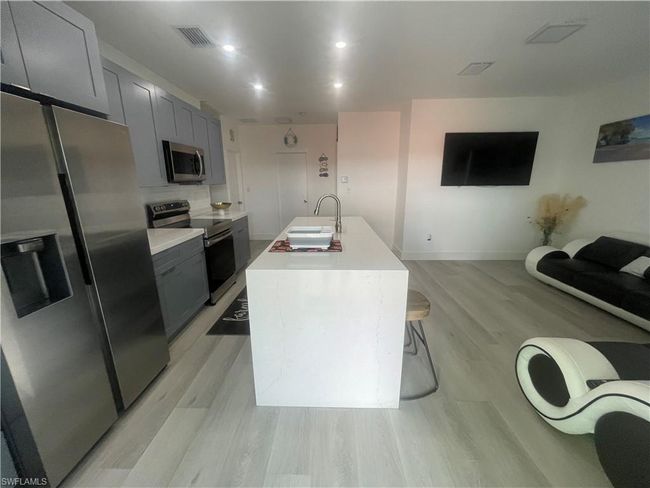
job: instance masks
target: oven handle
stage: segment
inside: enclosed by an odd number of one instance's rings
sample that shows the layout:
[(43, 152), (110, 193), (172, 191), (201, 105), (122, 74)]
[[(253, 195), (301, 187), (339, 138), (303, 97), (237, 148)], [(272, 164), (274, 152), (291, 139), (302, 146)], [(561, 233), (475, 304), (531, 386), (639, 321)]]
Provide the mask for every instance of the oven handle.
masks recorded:
[(205, 240), (205, 247), (210, 247), (215, 244), (224, 240), (232, 236), (232, 232), (230, 230), (226, 232), (228, 233), (221, 234), (211, 239), (209, 239)]

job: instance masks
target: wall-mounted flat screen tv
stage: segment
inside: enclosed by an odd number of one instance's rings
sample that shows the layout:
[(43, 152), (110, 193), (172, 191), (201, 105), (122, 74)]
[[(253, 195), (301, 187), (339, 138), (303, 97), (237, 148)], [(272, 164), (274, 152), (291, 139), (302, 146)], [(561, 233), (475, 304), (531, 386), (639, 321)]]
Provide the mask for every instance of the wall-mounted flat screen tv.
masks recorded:
[(491, 132), (489, 133), (446, 133), (444, 148), (441, 186), (488, 186), (529, 185), (539, 132)]

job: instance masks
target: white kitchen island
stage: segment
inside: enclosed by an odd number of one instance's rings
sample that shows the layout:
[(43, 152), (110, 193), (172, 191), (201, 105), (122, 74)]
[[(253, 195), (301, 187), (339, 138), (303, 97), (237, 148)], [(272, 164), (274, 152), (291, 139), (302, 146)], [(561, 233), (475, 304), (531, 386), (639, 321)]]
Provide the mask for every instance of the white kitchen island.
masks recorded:
[[(255, 389), (257, 406), (399, 408), (405, 314), (409, 272), (361, 217), (343, 217), (343, 233), (334, 236), (342, 242), (343, 252), (294, 253), (271, 253), (266, 249), (246, 270)], [(298, 217), (289, 225), (334, 225), (330, 217)], [(286, 238), (286, 230), (276, 240)]]

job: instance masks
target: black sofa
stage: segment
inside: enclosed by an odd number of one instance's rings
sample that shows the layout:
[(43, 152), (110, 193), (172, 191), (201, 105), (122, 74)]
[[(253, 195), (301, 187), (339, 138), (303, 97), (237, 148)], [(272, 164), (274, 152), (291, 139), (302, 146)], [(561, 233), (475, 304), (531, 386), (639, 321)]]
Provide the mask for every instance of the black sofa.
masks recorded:
[(544, 282), (576, 296), (611, 313), (650, 331), (650, 267), (646, 269), (644, 275), (639, 276), (619, 271), (624, 267), (643, 256), (650, 258), (650, 245), (609, 237), (603, 236), (593, 240), (581, 240), (570, 243), (561, 250), (548, 246), (537, 248), (530, 252), (526, 260), (526, 267), (529, 273)]

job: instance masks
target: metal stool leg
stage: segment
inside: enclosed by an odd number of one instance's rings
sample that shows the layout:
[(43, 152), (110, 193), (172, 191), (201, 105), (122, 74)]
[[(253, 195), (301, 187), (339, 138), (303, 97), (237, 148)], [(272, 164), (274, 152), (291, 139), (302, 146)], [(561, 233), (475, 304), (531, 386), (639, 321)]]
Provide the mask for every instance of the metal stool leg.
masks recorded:
[(409, 323), (407, 322), (405, 325), (405, 331), (407, 335), (408, 339), (408, 341), (405, 345), (404, 343), (404, 349), (406, 352), (406, 349), (413, 345), (413, 340), (411, 332), (409, 327)]
[(420, 340), (424, 347), (432, 374), (434, 382), (433, 387), (420, 394), (399, 397), (402, 400), (413, 400), (422, 398), (431, 394), (437, 391), (439, 387), (439, 383), (428, 344), (424, 331), (422, 321), (418, 319), (419, 331), (413, 326), (412, 322), (409, 322), (408, 327), (410, 330), (411, 328), (410, 335), (414, 345), (415, 354), (417, 354), (417, 343), (416, 338)]
[[(411, 321), (408, 321), (406, 327), (406, 331), (408, 335), (408, 343), (404, 345), (405, 352), (412, 355), (417, 355), (418, 350), (413, 327)], [(406, 350), (406, 349), (412, 345), (413, 350)]]

